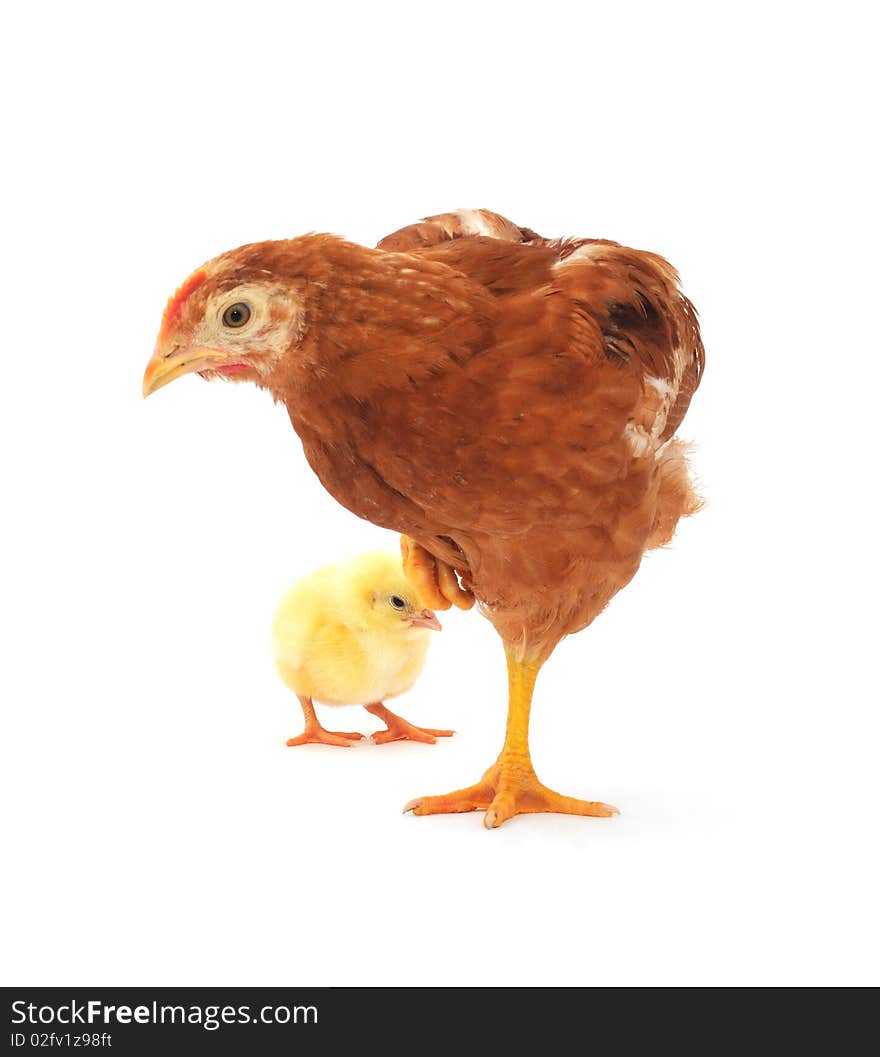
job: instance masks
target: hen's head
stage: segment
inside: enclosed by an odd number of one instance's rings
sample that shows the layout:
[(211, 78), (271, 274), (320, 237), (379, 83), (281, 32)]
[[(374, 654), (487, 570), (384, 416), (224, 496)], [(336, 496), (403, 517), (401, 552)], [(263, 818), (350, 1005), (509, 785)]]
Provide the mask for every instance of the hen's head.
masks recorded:
[(303, 288), (294, 276), (284, 276), (285, 243), (265, 243), (241, 248), (210, 261), (192, 274), (167, 302), (154, 352), (143, 378), (144, 397), (184, 374), (196, 372), (204, 378), (220, 377), (235, 381), (251, 381), (267, 387), (270, 374), (284, 354), (301, 339), (303, 327)]

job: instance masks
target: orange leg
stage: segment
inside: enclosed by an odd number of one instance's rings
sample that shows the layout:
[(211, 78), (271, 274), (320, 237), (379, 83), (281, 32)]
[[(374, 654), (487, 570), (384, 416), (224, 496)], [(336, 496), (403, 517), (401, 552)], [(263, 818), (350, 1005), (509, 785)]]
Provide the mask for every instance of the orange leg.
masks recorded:
[(345, 732), (327, 731), (321, 725), (316, 715), (311, 698), (305, 696), (297, 695), (302, 707), (305, 721), (305, 730), (301, 735), (287, 740), (287, 746), (297, 746), (307, 744), (321, 744), (346, 747), (350, 747), (351, 741), (362, 739), (365, 735), (355, 732)]
[(400, 542), (405, 574), (416, 587), (425, 605), (434, 610), (448, 610), (453, 603), (457, 608), (467, 610), (473, 607), (475, 600), (473, 593), (461, 587), (454, 569), (446, 563), (436, 558), (423, 547), (407, 536), (401, 536)]
[(386, 725), (386, 730), (377, 732), (371, 736), (375, 744), (382, 744), (402, 740), (410, 740), (434, 744), (437, 737), (450, 737), (455, 733), (451, 730), (443, 730), (417, 727), (390, 711), (381, 702), (364, 706), (367, 711), (381, 719)]
[(496, 762), (475, 785), (442, 796), (424, 797), (410, 801), (403, 810), (419, 815), (485, 810), (484, 824), (488, 829), (496, 828), (517, 814), (547, 812), (586, 816), (605, 817), (618, 813), (616, 808), (606, 803), (585, 801), (561, 795), (543, 785), (537, 778), (531, 761), (528, 743), (528, 726), (532, 694), (539, 667), (516, 659), (511, 649), (506, 648), (509, 680), (509, 711), (506, 738), (501, 754)]

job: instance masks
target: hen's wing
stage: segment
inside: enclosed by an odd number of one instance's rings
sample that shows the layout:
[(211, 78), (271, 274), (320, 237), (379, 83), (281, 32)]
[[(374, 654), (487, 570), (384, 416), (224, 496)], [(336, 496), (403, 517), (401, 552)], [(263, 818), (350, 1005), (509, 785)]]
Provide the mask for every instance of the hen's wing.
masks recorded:
[(429, 216), (382, 239), (377, 248), (409, 252), (441, 262), (481, 284), (499, 299), (529, 292), (558, 291), (569, 295), (574, 314), (584, 314), (599, 327), (606, 356), (644, 376), (644, 398), (634, 412), (630, 435), (637, 448), (650, 444), (654, 448), (674, 435), (699, 384), (704, 369), (704, 354), (694, 305), (679, 291), (677, 271), (663, 258), (652, 253), (630, 249), (608, 240), (579, 238), (546, 239), (496, 213), (481, 208)]
[(635, 250), (604, 240), (569, 239), (543, 242), (543, 248), (557, 254), (558, 262), (553, 269), (556, 286), (589, 314), (601, 331), (606, 358), (640, 374), (643, 384), (643, 398), (635, 410), (629, 433), (639, 455), (640, 440), (654, 448), (673, 436), (683, 418), (702, 376), (705, 359), (695, 308), (680, 290), (678, 273), (664, 258), (650, 252)]

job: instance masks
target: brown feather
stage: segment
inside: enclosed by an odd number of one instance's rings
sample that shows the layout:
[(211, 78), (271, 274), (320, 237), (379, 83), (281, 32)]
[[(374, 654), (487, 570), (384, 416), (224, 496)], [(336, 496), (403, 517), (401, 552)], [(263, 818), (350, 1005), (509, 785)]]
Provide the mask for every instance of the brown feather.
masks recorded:
[(661, 257), (597, 239), (546, 240), (486, 210), (436, 216), (396, 232), (371, 250), (324, 234), (242, 248), (209, 265), (211, 278), (190, 300), (244, 281), (282, 283), (302, 305), (301, 334), (263, 382), (285, 404), (309, 462), (331, 494), (358, 516), (410, 536), (465, 577), (495, 628), (524, 658), (543, 661), (562, 636), (587, 626), (637, 570), (645, 549), (668, 541), (678, 520), (697, 509), (682, 444), (671, 441), (701, 377), (704, 359), (695, 312), (679, 290), (677, 273)]

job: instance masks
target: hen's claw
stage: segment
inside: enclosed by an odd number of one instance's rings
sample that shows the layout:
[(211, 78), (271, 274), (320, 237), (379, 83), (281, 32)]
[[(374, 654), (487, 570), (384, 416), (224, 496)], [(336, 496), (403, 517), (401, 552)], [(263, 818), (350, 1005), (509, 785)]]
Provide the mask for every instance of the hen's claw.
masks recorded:
[(494, 797), (483, 819), (484, 826), (488, 829), (496, 828), (517, 814), (532, 813), (556, 813), (592, 817), (611, 817), (620, 812), (617, 808), (607, 803), (585, 801), (559, 794), (536, 781), (534, 787), (519, 795), (506, 792), (500, 793)]
[(549, 812), (594, 817), (609, 817), (619, 813), (617, 808), (605, 803), (584, 801), (562, 795), (542, 785), (534, 775), (502, 778), (496, 764), (478, 784), (444, 795), (416, 798), (405, 805), (404, 812), (411, 811), (416, 815), (452, 813), (482, 810), (486, 812), (483, 823), (487, 829), (494, 829), (517, 814)]
[(410, 811), (417, 815), (459, 813), (477, 810), (485, 810), (490, 806), (493, 796), (492, 788), (479, 783), (473, 786), (462, 789), (446, 795), (415, 798), (407, 803), (403, 810), (405, 814)]
[(423, 547), (408, 536), (403, 535), (400, 539), (401, 551), (405, 573), (416, 587), (422, 599), (429, 608), (436, 610), (448, 610), (452, 605), (465, 610), (472, 608), (475, 600), (473, 593), (461, 587), (454, 569), (446, 563), (436, 558)]
[(472, 592), (461, 587), (455, 571), (450, 565), (436, 558), (435, 560), (437, 582), (441, 593), (445, 598), (459, 609), (468, 610), (472, 608), (475, 602), (475, 598)]

